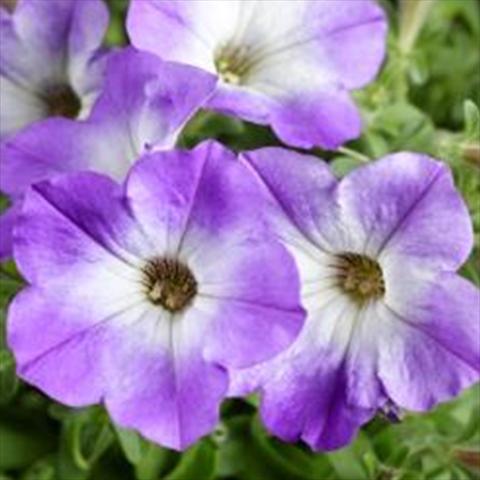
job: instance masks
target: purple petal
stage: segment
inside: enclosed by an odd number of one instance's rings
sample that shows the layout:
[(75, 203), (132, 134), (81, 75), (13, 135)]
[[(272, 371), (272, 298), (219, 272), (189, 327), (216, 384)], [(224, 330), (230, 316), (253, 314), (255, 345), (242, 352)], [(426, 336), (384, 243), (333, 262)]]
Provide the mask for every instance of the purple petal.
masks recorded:
[(308, 149), (320, 144), (325, 148), (334, 150), (344, 143), (360, 136), (362, 127), (359, 111), (347, 93), (343, 90), (332, 89), (325, 91), (321, 90), (309, 93), (301, 93), (290, 95), (279, 103), (271, 114), (271, 121), (273, 130), (285, 143)]
[[(363, 363), (349, 353), (354, 313), (351, 305), (341, 301), (322, 301), (318, 308), (312, 309), (300, 336), (289, 349), (272, 360), (254, 368), (232, 372), (233, 386), (230, 390), (230, 394), (246, 394), (253, 388), (260, 388), (262, 393), (261, 414), (268, 429), (274, 434), (286, 441), (295, 441), (302, 439), (315, 449), (328, 449), (338, 448), (347, 444), (361, 425), (371, 418), (377, 407), (349, 404), (347, 396), (349, 377), (354, 374), (368, 380), (361, 388), (377, 389), (377, 386), (369, 386), (368, 371)], [(380, 396), (375, 399), (380, 404)]]
[[(284, 239), (288, 230), (288, 224), (292, 224), (308, 239), (314, 244), (325, 245), (322, 230), (325, 224), (330, 224), (333, 211), (330, 204), (338, 182), (325, 162), (316, 157), (295, 152), (280, 148), (263, 148), (258, 150), (244, 153), (242, 157), (257, 173), (261, 182), (271, 197), (273, 206), (269, 213), (270, 221), (280, 215), (280, 225), (277, 224), (276, 231)], [(326, 250), (331, 248), (328, 244)]]
[(17, 218), (19, 212), (19, 208), (20, 204), (16, 203), (0, 214), (0, 261), (5, 260), (11, 257), (13, 250), (12, 240), (12, 236), (13, 228)]
[(417, 282), (416, 289), (417, 295), (397, 295), (397, 298), (390, 298), (390, 303), (380, 311), (385, 330), (384, 338), (389, 338), (388, 342), (380, 341), (377, 346), (379, 353), (379, 375), (390, 398), (402, 407), (414, 410), (426, 410), (438, 403), (450, 399), (480, 379), (480, 291), (467, 281), (451, 273), (443, 273), (428, 282)]
[(12, 196), (21, 196), (30, 185), (58, 174), (72, 171), (89, 169), (88, 161), (92, 154), (97, 153), (93, 150), (94, 144), (92, 140), (93, 130), (87, 128), (84, 122), (75, 122), (67, 119), (53, 118), (36, 124), (24, 130), (11, 139), (5, 140), (0, 146), (0, 155), (2, 159), (2, 175), (0, 175), (0, 190)]
[(42, 285), (53, 279), (60, 281), (65, 275), (76, 278), (80, 283), (78, 268), (88, 267), (85, 272), (96, 271), (100, 263), (110, 266), (112, 271), (124, 269), (130, 270), (130, 264), (138, 263), (142, 258), (150, 253), (150, 247), (136, 227), (132, 219), (124, 209), (121, 197), (121, 190), (117, 184), (105, 177), (89, 173), (85, 173), (72, 176), (62, 176), (50, 181), (37, 184), (27, 193), (14, 233), (14, 254), (17, 264), (25, 278), (32, 283)]
[(218, 422), (219, 404), (227, 388), (227, 375), (223, 369), (202, 359), (203, 338), (209, 333), (204, 329), (208, 324), (197, 318), (161, 318), (158, 309), (154, 308), (144, 313), (130, 330), (118, 328), (114, 337), (110, 340), (112, 348), (107, 352), (105, 365), (108, 385), (106, 396), (106, 405), (114, 420), (124, 426), (138, 429), (148, 438), (170, 448), (185, 449), (201, 436), (211, 432)]
[(101, 401), (103, 385), (101, 366), (99, 361), (103, 343), (102, 334), (102, 322), (106, 319), (98, 316), (98, 312), (93, 308), (89, 297), (72, 301), (66, 288), (50, 299), (41, 289), (28, 288), (16, 296), (9, 308), (7, 328), (8, 344), (15, 356), (18, 375), (26, 381), (38, 387), (57, 400), (72, 406), (83, 406)]
[(375, 256), (382, 252), (387, 255), (391, 252), (410, 256), (430, 267), (448, 270), (455, 270), (465, 261), (472, 247), (473, 238), (471, 222), (464, 202), (454, 186), (450, 171), (444, 164), (423, 155), (410, 153), (400, 153), (389, 156), (355, 171), (341, 181), (338, 191), (338, 201), (342, 206), (342, 217), (355, 227), (356, 242), (365, 251)]
[(134, 147), (135, 157), (144, 151), (153, 148), (171, 148), (174, 144), (179, 131), (190, 118), (204, 103), (213, 92), (217, 80), (214, 76), (192, 67), (164, 62), (153, 55), (129, 47), (113, 56), (109, 63), (104, 90), (96, 105), (91, 117), (93, 121), (110, 122), (120, 130), (122, 135), (128, 138)]

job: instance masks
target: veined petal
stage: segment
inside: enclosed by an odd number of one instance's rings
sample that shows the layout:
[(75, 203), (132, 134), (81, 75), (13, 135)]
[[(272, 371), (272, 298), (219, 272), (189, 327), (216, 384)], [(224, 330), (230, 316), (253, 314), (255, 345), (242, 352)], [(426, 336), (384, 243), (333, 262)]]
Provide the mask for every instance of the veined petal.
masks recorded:
[(89, 275), (95, 275), (102, 270), (111, 275), (117, 274), (131, 280), (135, 265), (142, 264), (143, 258), (150, 255), (151, 247), (123, 207), (120, 187), (108, 178), (93, 173), (82, 173), (72, 176), (61, 176), (50, 181), (37, 184), (27, 193), (14, 233), (14, 250), (16, 262), (25, 278), (31, 283), (46, 286), (49, 282), (58, 283), (67, 282), (82, 283), (81, 273), (86, 275), (85, 282), (91, 282)]
[[(248, 172), (236, 159), (232, 153), (216, 142), (206, 141), (191, 151), (182, 151), (160, 152), (147, 156), (134, 167), (127, 181), (126, 190), (131, 202), (132, 211), (142, 224), (145, 230), (159, 245), (164, 252), (177, 253), (187, 261), (204, 247), (203, 242), (215, 238), (225, 243), (225, 239), (239, 240), (260, 231), (261, 217), (255, 199), (261, 201), (262, 197), (253, 179)], [(169, 209), (159, 209), (158, 205), (169, 205)], [(166, 167), (162, 169), (158, 168), (160, 161)], [(168, 238), (162, 236), (163, 232), (168, 233)], [(244, 236), (239, 237), (241, 230)], [(249, 218), (247, 212), (253, 214)]]
[(447, 167), (443, 164), (423, 155), (410, 153), (400, 153), (385, 157), (381, 160), (354, 171), (340, 182), (338, 190), (338, 201), (341, 206), (341, 217), (344, 224), (355, 230), (356, 241), (358, 250), (375, 257), (381, 254), (387, 256), (396, 252), (413, 257), (429, 268), (452, 270), (457, 269), (466, 259), (472, 247), (473, 237), (471, 224), (465, 204), (455, 189), (451, 175)]
[(273, 207), (269, 213), (268, 218), (275, 225), (275, 232), (288, 243), (287, 236), (291, 239), (289, 223), (293, 224), (296, 228), (314, 246), (313, 251), (319, 248), (329, 252), (333, 247), (323, 236), (324, 225), (332, 223), (332, 219), (335, 212), (335, 206), (332, 201), (337, 183), (336, 179), (326, 163), (316, 157), (298, 153), (279, 148), (263, 148), (258, 150), (244, 153), (241, 158), (254, 169), (262, 186), (270, 196)]
[(130, 329), (117, 324), (111, 342), (112, 347), (104, 356), (107, 379), (106, 405), (114, 420), (124, 426), (138, 429), (148, 438), (170, 448), (183, 449), (214, 428), (218, 420), (219, 404), (227, 388), (227, 373), (221, 368), (202, 359), (202, 348), (207, 325), (203, 318), (173, 317), (161, 313), (158, 308), (150, 307)]
[[(232, 372), (233, 384), (229, 394), (245, 393), (255, 387), (262, 391), (261, 415), (268, 429), (274, 434), (287, 441), (306, 440), (314, 449), (330, 449), (342, 446), (349, 442), (357, 429), (374, 414), (375, 409), (352, 405), (348, 405), (346, 385), (348, 380), (348, 351), (352, 336), (360, 315), (355, 305), (343, 300), (337, 296), (322, 298), (322, 292), (318, 292), (316, 307), (312, 304), (309, 309), (309, 315), (300, 336), (289, 349), (272, 360), (252, 369)], [(252, 375), (256, 383), (251, 380)]]
[(379, 310), (379, 323), (378, 330), (381, 335), (377, 342), (378, 356), (378, 374), (382, 381), (387, 395), (396, 403), (407, 409), (423, 411), (431, 408), (438, 403), (451, 399), (480, 379), (480, 334), (478, 313), (480, 306), (480, 295), (477, 289), (464, 280), (451, 274), (446, 274), (438, 278), (436, 284), (431, 285), (431, 290), (422, 298), (400, 307), (385, 305)]

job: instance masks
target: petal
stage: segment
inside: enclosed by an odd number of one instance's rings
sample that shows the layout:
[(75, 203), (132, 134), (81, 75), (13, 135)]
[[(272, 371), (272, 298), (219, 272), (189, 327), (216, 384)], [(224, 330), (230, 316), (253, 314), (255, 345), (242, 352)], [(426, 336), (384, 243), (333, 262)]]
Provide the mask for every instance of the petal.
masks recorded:
[[(360, 88), (375, 78), (385, 54), (387, 26), (386, 18), (381, 8), (372, 0), (344, 0), (340, 3), (335, 0), (285, 2), (281, 0), (276, 2), (258, 2), (250, 22), (244, 34), (244, 43), (249, 44), (259, 43), (262, 39), (262, 61), (252, 73), (251, 80), (253, 85), (259, 83), (262, 88), (276, 88), (291, 93), (312, 90), (329, 84), (348, 89)], [(283, 74), (288, 68), (288, 75)]]
[(272, 100), (266, 95), (260, 92), (242, 87), (233, 86), (219, 82), (217, 89), (213, 95), (208, 101), (208, 107), (224, 114), (233, 116), (237, 116), (245, 120), (259, 124), (270, 124), (270, 111), (272, 107)]
[[(298, 243), (298, 231), (315, 246), (327, 251), (334, 248), (325, 239), (322, 232), (324, 225), (332, 223), (332, 215), (335, 209), (331, 205), (337, 183), (336, 179), (326, 163), (317, 157), (306, 155), (280, 148), (263, 148), (258, 150), (244, 153), (241, 158), (254, 169), (260, 182), (270, 195), (272, 206), (268, 213), (269, 219), (275, 227), (276, 233), (288, 244), (292, 242)], [(291, 233), (291, 223), (296, 228), (297, 232)], [(317, 255), (315, 247), (309, 251), (313, 255)], [(308, 248), (303, 240), (299, 240), (304, 248)]]
[(15, 356), (19, 375), (28, 382), (38, 387), (57, 400), (73, 406), (80, 406), (98, 402), (101, 398), (104, 386), (101, 358), (102, 351), (105, 347), (105, 330), (108, 323), (125, 312), (132, 316), (140, 299), (130, 294), (135, 289), (135, 285), (113, 275), (108, 276), (98, 266), (94, 274), (85, 275), (80, 268), (76, 269), (79, 274), (78, 285), (73, 281), (51, 285), (46, 289), (39, 287), (29, 287), (16, 296), (9, 309), (7, 327), (7, 341)]
[(246, 393), (245, 388), (254, 386), (249, 378), (253, 375), (262, 392), (261, 415), (268, 429), (285, 441), (294, 441), (302, 439), (315, 449), (333, 449), (347, 444), (361, 425), (374, 415), (375, 409), (348, 405), (346, 385), (348, 378), (348, 349), (357, 314), (356, 307), (338, 297), (323, 298), (319, 295), (316, 307), (311, 306), (305, 326), (299, 337), (289, 349), (272, 360), (252, 369), (232, 373), (234, 388), (233, 393)]
[[(179, 254), (181, 258), (187, 259), (202, 247), (202, 241), (216, 236), (219, 241), (223, 241), (227, 238), (236, 239), (240, 231), (259, 232), (260, 217), (255, 200), (261, 201), (262, 197), (253, 179), (232, 153), (219, 144), (208, 140), (191, 151), (176, 151), (156, 153), (149, 156), (135, 165), (127, 180), (126, 189), (134, 215), (142, 225), (145, 232), (156, 241), (161, 251)], [(165, 205), (160, 210), (157, 205)], [(249, 212), (252, 216), (247, 220)]]
[(211, 360), (230, 367), (242, 368), (268, 359), (283, 350), (293, 342), (303, 325), (304, 311), (300, 306), (298, 274), (292, 259), (281, 246), (271, 239), (266, 238), (261, 240), (250, 239), (242, 243), (228, 245), (229, 256), (219, 257), (218, 253), (223, 248), (218, 242), (204, 243), (201, 252), (208, 252), (189, 264), (196, 273), (199, 286), (198, 297), (195, 307), (200, 316), (208, 315), (216, 319), (206, 341), (205, 356)]
[(0, 140), (31, 123), (44, 117), (45, 115), (45, 108), (39, 98), (30, 91), (6, 77), (0, 75)]
[(109, 22), (108, 8), (103, 1), (94, 0), (85, 2), (75, 2), (73, 9), (68, 38), (68, 46), (69, 60), (67, 68), (70, 81), (75, 90), (83, 97), (94, 91), (98, 93), (102, 84), (107, 58), (106, 51), (100, 48), (107, 30)]
[(480, 379), (480, 331), (478, 315), (473, 312), (480, 312), (480, 296), (478, 290), (466, 281), (451, 274), (442, 274), (433, 284), (421, 289), (421, 294), (416, 298), (411, 298), (409, 304), (398, 306), (385, 305), (379, 309), (378, 342), (378, 372), (388, 396), (397, 404), (407, 409), (423, 411), (431, 408), (438, 403), (451, 399)]
[(0, 261), (6, 260), (12, 256), (13, 250), (12, 238), (13, 228), (20, 210), (20, 202), (17, 202), (4, 211), (0, 214)]
[(0, 175), (0, 190), (12, 196), (17, 196), (23, 194), (29, 185), (48, 178), (57, 174), (72, 171), (89, 169), (88, 161), (91, 157), (93, 148), (88, 148), (92, 143), (93, 130), (88, 129), (84, 123), (58, 118), (51, 118), (38, 123), (24, 130), (13, 137), (4, 141), (0, 146), (0, 155), (2, 159), (2, 175)]
[(323, 89), (308, 93), (307, 91), (293, 94), (284, 92), (278, 100), (271, 113), (271, 120), (272, 128), (281, 140), (288, 144), (307, 149), (317, 146), (321, 146), (327, 149), (334, 150), (344, 143), (360, 136), (362, 128), (360, 114), (347, 92), (341, 89), (332, 88), (328, 90)]
[(329, 6), (324, 2), (319, 2), (327, 8), (331, 17), (329, 30), (324, 40), (324, 46), (327, 55), (334, 64), (334, 68), (343, 86), (349, 89), (357, 89), (363, 87), (374, 79), (385, 57), (387, 44), (386, 40), (388, 28), (386, 16), (380, 7), (376, 2), (352, 0), (348, 3), (343, 0), (340, 5), (337, 1), (330, 2)]
[(214, 73), (215, 69), (213, 52), (215, 45), (233, 31), (240, 6), (240, 2), (235, 0), (227, 3), (222, 1), (209, 0), (201, 2), (177, 2), (157, 0), (133, 0), (130, 5), (127, 21), (127, 29), (133, 45), (140, 49), (157, 54), (164, 59), (192, 65)]
[(410, 153), (399, 153), (387, 157), (354, 171), (341, 181), (338, 190), (338, 201), (341, 206), (341, 221), (351, 229), (352, 239), (360, 250), (374, 257), (396, 253), (412, 257), (427, 267), (449, 270), (455, 270), (465, 261), (472, 247), (472, 228), (467, 209), (460, 195), (455, 189), (451, 175), (447, 167), (443, 164), (423, 155)]
[(195, 68), (164, 62), (153, 55), (127, 48), (112, 56), (109, 63), (104, 90), (92, 113), (92, 119), (97, 122), (112, 124), (111, 128), (119, 131), (131, 144), (133, 151), (128, 157), (132, 163), (141, 153), (154, 148), (171, 148), (174, 144), (179, 131), (212, 93), (216, 84), (216, 78)]
[(199, 437), (212, 431), (218, 421), (220, 402), (227, 387), (227, 376), (224, 370), (203, 360), (201, 353), (206, 324), (196, 318), (177, 317), (171, 318), (154, 307), (147, 310), (130, 330), (119, 328), (111, 343), (105, 363), (108, 386), (105, 399), (107, 408), (115, 421), (121, 425), (138, 429), (148, 438), (169, 448), (183, 449), (195, 442)]
[[(103, 271), (110, 276), (118, 275), (130, 279), (136, 272), (134, 267), (142, 263), (144, 257), (151, 254), (150, 247), (122, 203), (120, 187), (109, 179), (95, 174), (84, 173), (70, 176), (62, 176), (50, 181), (37, 184), (28, 192), (23, 203), (23, 207), (14, 231), (14, 254), (17, 264), (25, 278), (31, 283), (42, 285), (71, 282), (76, 285), (91, 281), (98, 271)], [(103, 291), (108, 283), (106, 279), (99, 287)]]
[[(1, 31), (0, 55), (1, 73), (17, 83), (26, 86), (38, 87), (54, 79), (62, 78), (63, 68), (62, 64), (65, 59), (69, 24), (75, 0), (52, 0), (47, 2), (29, 1), (23, 1), (18, 4), (13, 15), (3, 18), (0, 25)], [(41, 18), (41, 23), (37, 20)]]

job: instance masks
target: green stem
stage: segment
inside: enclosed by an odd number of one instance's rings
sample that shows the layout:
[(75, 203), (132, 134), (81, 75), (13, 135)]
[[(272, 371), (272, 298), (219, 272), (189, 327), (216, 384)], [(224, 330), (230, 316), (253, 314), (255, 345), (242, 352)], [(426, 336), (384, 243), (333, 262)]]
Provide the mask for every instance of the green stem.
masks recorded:
[(346, 147), (338, 147), (337, 151), (349, 157), (359, 161), (362, 163), (368, 163), (372, 160), (369, 157), (356, 151), (350, 149)]
[(399, 48), (406, 57), (410, 53), (427, 18), (436, 0), (402, 0), (400, 7)]

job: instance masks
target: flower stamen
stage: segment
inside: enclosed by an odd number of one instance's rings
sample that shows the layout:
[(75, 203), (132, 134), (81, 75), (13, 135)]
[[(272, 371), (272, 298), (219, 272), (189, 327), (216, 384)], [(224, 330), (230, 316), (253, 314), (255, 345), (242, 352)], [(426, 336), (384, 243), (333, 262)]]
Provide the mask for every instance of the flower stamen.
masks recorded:
[(337, 285), (355, 301), (362, 303), (371, 299), (382, 297), (385, 293), (385, 286), (382, 269), (377, 261), (366, 256), (354, 253), (347, 252), (337, 256), (335, 265), (337, 276)]
[(197, 293), (197, 283), (192, 273), (188, 267), (174, 259), (164, 258), (159, 258), (149, 261), (143, 270), (144, 276), (144, 284), (146, 288), (146, 295), (149, 301), (155, 305), (161, 306), (170, 312), (175, 313), (180, 311), (190, 304)]
[(226, 45), (218, 50), (215, 56), (215, 65), (217, 72), (224, 82), (234, 85), (239, 85), (244, 83), (245, 79), (253, 65), (251, 57), (251, 53), (249, 48), (244, 46), (236, 47), (230, 45)]

